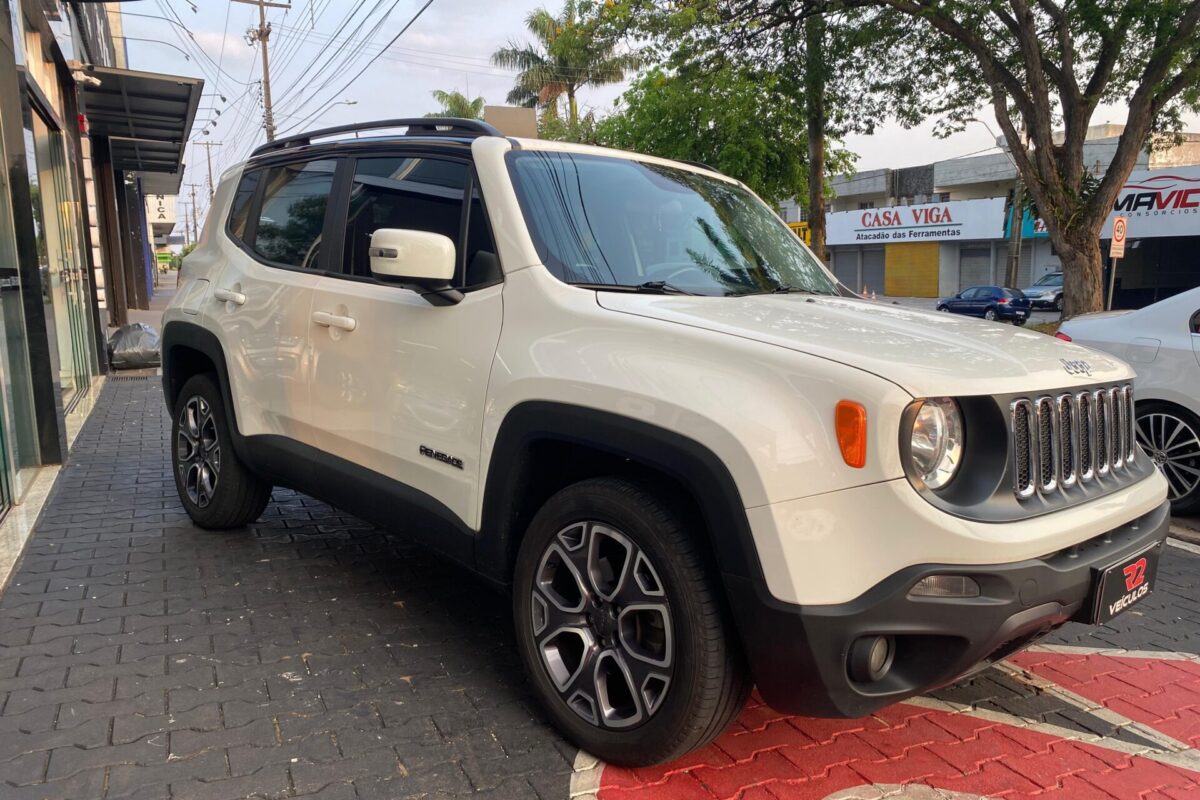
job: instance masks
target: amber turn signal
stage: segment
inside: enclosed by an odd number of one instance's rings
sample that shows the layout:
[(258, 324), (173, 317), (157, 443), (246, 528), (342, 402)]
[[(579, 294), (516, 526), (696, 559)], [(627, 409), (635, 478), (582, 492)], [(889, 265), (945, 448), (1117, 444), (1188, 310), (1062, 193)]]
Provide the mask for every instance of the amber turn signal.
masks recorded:
[(854, 468), (861, 468), (865, 466), (867, 445), (867, 415), (863, 405), (854, 401), (842, 400), (837, 403), (835, 415), (835, 428), (839, 446), (845, 463)]

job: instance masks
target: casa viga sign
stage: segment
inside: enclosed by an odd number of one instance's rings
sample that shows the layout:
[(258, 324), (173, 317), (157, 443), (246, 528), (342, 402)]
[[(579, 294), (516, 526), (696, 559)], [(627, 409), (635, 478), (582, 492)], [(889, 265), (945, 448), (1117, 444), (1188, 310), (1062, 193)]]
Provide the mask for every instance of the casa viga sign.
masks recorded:
[(977, 200), (954, 201), (917, 205), (864, 209), (831, 213), (827, 217), (827, 245), (878, 244), (900, 242), (959, 241), (1004, 238), (1005, 198), (989, 198)]

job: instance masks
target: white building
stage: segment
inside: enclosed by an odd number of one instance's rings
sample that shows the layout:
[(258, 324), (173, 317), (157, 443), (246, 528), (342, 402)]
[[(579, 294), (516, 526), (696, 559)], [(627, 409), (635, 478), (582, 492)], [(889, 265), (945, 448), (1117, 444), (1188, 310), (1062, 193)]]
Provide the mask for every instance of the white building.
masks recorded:
[[(1009, 155), (1002, 150), (995, 153), (947, 160), (916, 167), (872, 170), (832, 180), (835, 196), (828, 206), (827, 261), (841, 280), (851, 288), (895, 296), (935, 297), (951, 295), (970, 285), (1005, 282), (1010, 235), (1008, 223), (1017, 174)], [(1130, 249), (1117, 271), (1117, 305), (1140, 305), (1200, 284), (1200, 264), (1192, 257), (1200, 243), (1200, 133), (1190, 133), (1172, 145), (1141, 153), (1133, 174), (1115, 205), (1129, 220)], [(1029, 285), (1047, 272), (1060, 269), (1060, 262), (1040, 223), (1024, 218), (1017, 289)], [(1101, 175), (1114, 154), (1122, 126), (1102, 125), (1090, 128), (1084, 150), (1086, 166)], [(803, 219), (797, 203), (787, 201), (779, 209), (786, 222)]]

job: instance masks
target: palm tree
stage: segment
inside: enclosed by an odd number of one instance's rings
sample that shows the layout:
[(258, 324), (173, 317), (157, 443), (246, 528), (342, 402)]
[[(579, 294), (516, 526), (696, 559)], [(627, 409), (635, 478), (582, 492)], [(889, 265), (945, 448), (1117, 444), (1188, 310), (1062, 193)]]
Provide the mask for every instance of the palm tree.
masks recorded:
[(425, 115), (433, 118), (439, 116), (472, 119), (481, 119), (486, 101), (482, 96), (470, 99), (457, 90), (449, 91), (435, 90), (430, 94), (441, 106), (441, 110)]
[(508, 103), (530, 107), (542, 107), (550, 114), (556, 116), (559, 98), (566, 95), (569, 123), (573, 126), (580, 121), (576, 93), (583, 86), (595, 86), (620, 82), (642, 62), (636, 53), (617, 53), (614, 40), (596, 35), (595, 26), (580, 16), (590, 10), (592, 3), (567, 0), (560, 15), (556, 17), (543, 7), (535, 10), (526, 17), (526, 27), (536, 40), (536, 44), (520, 44), (514, 41), (492, 53), (492, 63), (498, 67), (518, 70), (514, 85), (507, 97)]

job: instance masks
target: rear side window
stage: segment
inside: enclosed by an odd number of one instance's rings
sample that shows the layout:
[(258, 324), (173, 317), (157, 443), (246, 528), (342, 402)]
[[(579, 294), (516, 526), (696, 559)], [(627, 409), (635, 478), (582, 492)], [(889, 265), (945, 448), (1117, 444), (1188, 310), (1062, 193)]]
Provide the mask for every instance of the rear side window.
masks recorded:
[(255, 171), (244, 174), (237, 188), (231, 207), (229, 222), (229, 231), (236, 238), (241, 241), (245, 240), (247, 225), (250, 216), (251, 204), (259, 183), (260, 172)]
[(267, 260), (280, 265), (305, 269), (317, 269), (326, 210), (333, 182), (336, 162), (332, 160), (318, 160), (273, 167), (264, 172), (265, 185), (253, 242), (247, 242), (256, 254)]

